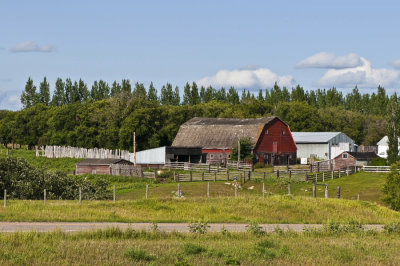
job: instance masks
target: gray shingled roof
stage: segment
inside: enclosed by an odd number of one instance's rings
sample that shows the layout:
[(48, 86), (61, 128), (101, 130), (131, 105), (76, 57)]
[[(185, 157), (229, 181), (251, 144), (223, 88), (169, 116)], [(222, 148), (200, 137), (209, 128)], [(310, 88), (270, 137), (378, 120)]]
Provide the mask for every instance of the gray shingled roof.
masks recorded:
[(295, 143), (327, 143), (333, 138), (340, 134), (342, 132), (291, 132)]
[(204, 149), (232, 149), (236, 144), (240, 136), (241, 139), (250, 138), (253, 145), (255, 145), (265, 125), (268, 124), (275, 119), (280, 119), (274, 116), (273, 117), (269, 117), (250, 119), (218, 118), (203, 118), (195, 117), (185, 123), (181, 126), (173, 143), (172, 142), (172, 147), (201, 147)]

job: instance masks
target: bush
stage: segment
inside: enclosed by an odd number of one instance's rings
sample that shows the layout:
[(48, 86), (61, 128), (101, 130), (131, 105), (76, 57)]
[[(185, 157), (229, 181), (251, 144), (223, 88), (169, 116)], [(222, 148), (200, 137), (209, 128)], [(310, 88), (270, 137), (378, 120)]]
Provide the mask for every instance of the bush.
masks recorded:
[(400, 166), (400, 162), (399, 162), (391, 166), (391, 172), (387, 175), (386, 182), (382, 191), (383, 191), (384, 195), (383, 201), (388, 204), (391, 208), (399, 212), (400, 208), (400, 173), (398, 170)]
[(155, 256), (147, 253), (147, 251), (143, 250), (135, 249), (131, 248), (127, 250), (126, 250), (124, 255), (128, 258), (133, 260), (140, 261), (150, 261), (155, 259)]
[(91, 181), (81, 177), (69, 177), (63, 172), (58, 171), (54, 172), (46, 171), (42, 169), (38, 169), (32, 166), (24, 159), (19, 159), (11, 157), (0, 158), (0, 191), (7, 189), (9, 198), (14, 199), (26, 199), (35, 200), (42, 199), (44, 189), (46, 189), (48, 199), (78, 199), (79, 187), (82, 187), (82, 193), (85, 198), (87, 196), (91, 199), (110, 199), (113, 193), (107, 189), (108, 183), (106, 180), (101, 178)]
[(205, 234), (207, 231), (209, 227), (207, 223), (197, 222), (199, 223), (189, 223), (188, 228), (189, 226), (189, 232), (194, 233)]
[(386, 233), (400, 233), (400, 222), (396, 222), (398, 223), (393, 223), (386, 225), (383, 227), (383, 231)]
[(387, 160), (383, 158), (379, 157), (375, 157), (377, 158), (373, 158), (368, 164), (370, 166), (386, 166), (387, 164)]
[(246, 227), (246, 231), (256, 235), (262, 235), (266, 233), (262, 227), (257, 224), (259, 223), (254, 222), (250, 222)]
[(196, 244), (187, 243), (183, 246), (183, 250), (184, 254), (188, 255), (192, 255), (199, 254), (206, 251), (206, 248), (205, 248), (201, 246)]

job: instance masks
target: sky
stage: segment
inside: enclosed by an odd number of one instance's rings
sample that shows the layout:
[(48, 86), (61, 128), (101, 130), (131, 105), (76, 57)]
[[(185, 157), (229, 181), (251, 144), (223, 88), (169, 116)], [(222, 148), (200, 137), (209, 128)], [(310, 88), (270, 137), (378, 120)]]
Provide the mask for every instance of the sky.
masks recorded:
[(119, 1), (84, 0), (54, 1), (22, 1), (0, 0), (0, 109), (21, 110), (20, 97), (28, 77), (32, 78), (37, 87), (46, 75), (52, 90), (57, 78), (77, 80), (81, 78), (91, 87), (93, 81), (102, 79), (110, 83), (124, 79), (149, 85), (152, 81), (158, 90), (168, 82), (182, 89), (185, 83), (194, 81), (204, 86), (244, 88), (254, 90), (271, 88), (275, 83), (290, 88), (299, 84), (307, 90), (311, 89), (336, 87), (346, 93), (356, 86), (363, 92), (373, 93), (380, 84), (390, 93), (397, 91), (400, 86), (400, 1), (306, 1), (237, 1), (233, 0), (207, 1)]

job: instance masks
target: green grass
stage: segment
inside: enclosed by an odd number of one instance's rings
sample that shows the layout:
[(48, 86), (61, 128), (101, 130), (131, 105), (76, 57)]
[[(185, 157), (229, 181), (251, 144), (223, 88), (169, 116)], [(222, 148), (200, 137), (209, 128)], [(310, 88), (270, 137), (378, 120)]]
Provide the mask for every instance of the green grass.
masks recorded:
[(237, 198), (231, 197), (216, 197), (208, 199), (199, 197), (179, 199), (157, 199), (121, 200), (114, 203), (110, 201), (84, 201), (80, 206), (77, 201), (48, 201), (45, 206), (42, 201), (9, 200), (6, 208), (0, 208), (0, 221), (43, 221), (122, 222), (194, 222), (198, 221), (213, 222), (229, 222), (236, 223), (241, 222), (246, 223), (250, 221), (261, 223), (325, 223), (330, 221), (339, 222), (357, 221), (362, 223), (375, 224), (394, 222), (400, 220), (400, 213), (379, 205), (364, 201), (313, 198), (297, 196), (286, 196), (276, 195), (263, 198), (260, 196), (244, 195)]
[[(36, 153), (35, 150), (17, 149), (13, 150), (9, 149), (9, 156), (19, 158), (23, 158), (30, 164), (35, 167), (42, 168), (53, 171), (57, 170), (72, 173), (73, 170), (75, 170), (75, 164), (83, 159), (67, 158), (56, 158), (36, 157)], [(0, 153), (0, 157), (7, 157), (4, 147)]]
[(12, 233), (0, 234), (0, 265), (145, 265), (302, 265), (390, 265), (397, 264), (400, 259), (400, 239), (398, 234), (392, 234), (372, 232), (342, 233), (307, 232), (303, 233), (272, 233), (261, 236), (255, 236), (249, 233), (232, 233), (228, 234), (212, 233), (201, 235), (173, 233), (149, 233), (129, 230), (125, 231), (111, 228), (106, 230), (77, 233), (64, 233), (60, 232), (46, 233), (31, 232), (25, 233)]

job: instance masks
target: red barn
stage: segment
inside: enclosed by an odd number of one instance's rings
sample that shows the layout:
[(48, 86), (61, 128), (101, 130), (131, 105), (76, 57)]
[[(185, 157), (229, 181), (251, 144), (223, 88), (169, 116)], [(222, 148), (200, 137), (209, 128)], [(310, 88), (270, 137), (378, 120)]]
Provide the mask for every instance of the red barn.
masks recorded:
[(250, 119), (216, 118), (202, 118), (196, 117), (188, 121), (181, 126), (171, 147), (201, 147), (203, 154), (203, 162), (212, 163), (220, 163), (229, 158), (233, 148), (237, 147), (238, 139), (244, 139), (249, 138), (253, 148), (254, 162), (277, 165), (296, 164), (296, 153), (297, 149), (288, 125), (277, 117), (269, 117)]

